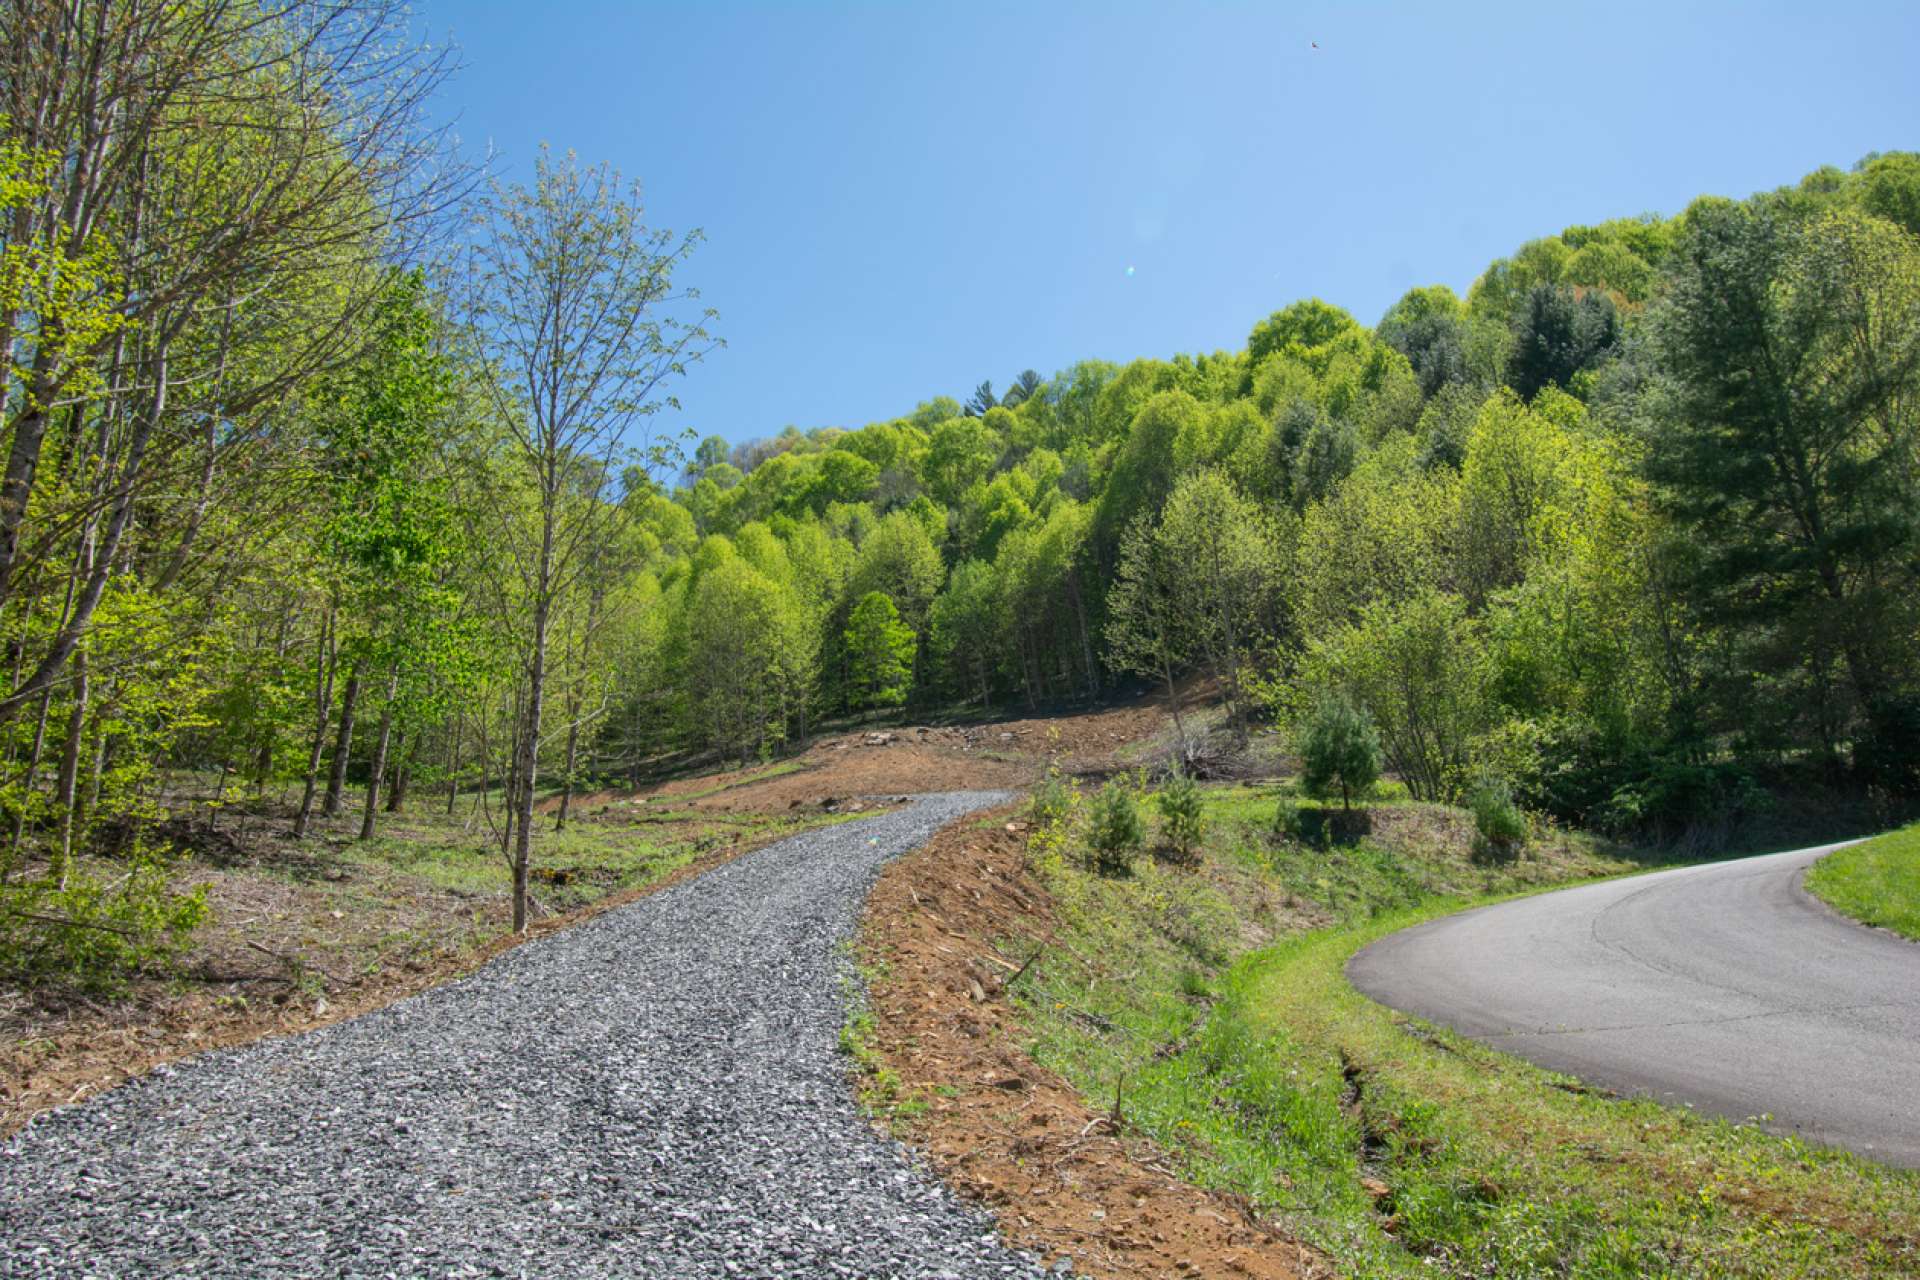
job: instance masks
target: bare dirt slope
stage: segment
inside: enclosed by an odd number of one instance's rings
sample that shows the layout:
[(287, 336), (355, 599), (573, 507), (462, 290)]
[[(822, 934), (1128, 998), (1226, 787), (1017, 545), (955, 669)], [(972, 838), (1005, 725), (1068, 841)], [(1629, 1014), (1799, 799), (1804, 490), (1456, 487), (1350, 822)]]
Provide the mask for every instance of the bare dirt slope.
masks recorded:
[(884, 727), (823, 737), (798, 756), (777, 765), (677, 780), (641, 792), (591, 797), (593, 804), (642, 803), (732, 812), (772, 812), (831, 801), (957, 789), (991, 789), (1031, 785), (1052, 764), (1069, 773), (1102, 774), (1143, 762), (1139, 753), (1170, 725), (1164, 696), (1153, 696), (1087, 712), (955, 726)]
[(1087, 1105), (1065, 1081), (1028, 1059), (1007, 990), (1028, 954), (1051, 939), (1052, 914), (1046, 892), (1027, 871), (1017, 805), (994, 813), (991, 823), (957, 823), (885, 869), (866, 907), (861, 940), (877, 974), (870, 983), (871, 1047), (878, 1059), (867, 1089), (903, 1132), (957, 1191), (992, 1208), (1011, 1243), (1070, 1263), (1074, 1274), (1103, 1277), (1321, 1277), (1333, 1274), (1323, 1259), (1254, 1217), (1243, 1204), (1179, 1181), (1153, 1146), (1128, 1134), (1124, 1114)]

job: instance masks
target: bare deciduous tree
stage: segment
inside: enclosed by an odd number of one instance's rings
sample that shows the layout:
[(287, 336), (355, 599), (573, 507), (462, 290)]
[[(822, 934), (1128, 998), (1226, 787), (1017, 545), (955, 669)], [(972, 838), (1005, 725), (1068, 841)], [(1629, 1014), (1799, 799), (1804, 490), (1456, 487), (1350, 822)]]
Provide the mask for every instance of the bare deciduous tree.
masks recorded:
[(469, 517), (489, 524), (481, 543), (494, 549), (495, 597), (515, 633), (523, 695), (510, 778), (514, 928), (526, 927), (535, 781), (544, 722), (552, 627), (569, 594), (591, 589), (596, 548), (608, 544), (626, 513), (622, 491), (678, 469), (677, 443), (636, 436), (663, 407), (678, 407), (663, 385), (716, 345), (706, 328), (711, 311), (684, 316), (697, 293), (676, 285), (673, 276), (701, 238), (647, 227), (640, 192), (608, 167), (583, 168), (570, 153), (558, 159), (542, 152), (532, 186), (497, 184), (485, 204), (467, 275), (466, 316), (482, 369), (483, 390), (514, 484), (485, 486)]

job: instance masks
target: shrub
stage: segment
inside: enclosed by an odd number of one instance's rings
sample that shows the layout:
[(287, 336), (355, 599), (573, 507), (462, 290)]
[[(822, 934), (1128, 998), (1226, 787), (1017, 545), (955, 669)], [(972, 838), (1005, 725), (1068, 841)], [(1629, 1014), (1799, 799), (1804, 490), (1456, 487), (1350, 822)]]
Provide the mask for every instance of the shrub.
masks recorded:
[(1041, 782), (1034, 790), (1029, 808), (1029, 820), (1034, 826), (1044, 828), (1057, 826), (1067, 820), (1071, 813), (1074, 797), (1073, 790), (1056, 769), (1050, 768)]
[(1487, 643), (1480, 620), (1470, 614), (1461, 597), (1432, 591), (1405, 601), (1380, 600), (1362, 610), (1359, 622), (1334, 631), (1307, 654), (1306, 678), (1310, 687), (1340, 688), (1366, 711), (1384, 758), (1415, 800), (1452, 803), (1465, 779), (1471, 742), (1489, 727), (1493, 706), (1487, 680)]
[(168, 857), (138, 841), (111, 882), (85, 867), (75, 867), (64, 886), (49, 877), (0, 885), (0, 972), (22, 979), (67, 982), (86, 989), (112, 991), (129, 976), (165, 964), (187, 946), (192, 933), (208, 916), (205, 885), (183, 894), (171, 889)]
[(1183, 773), (1177, 773), (1158, 794), (1155, 803), (1162, 816), (1161, 835), (1179, 863), (1190, 865), (1197, 863), (1206, 828), (1206, 822), (1200, 789), (1191, 777)]
[(1109, 783), (1096, 795), (1090, 810), (1087, 841), (1093, 868), (1105, 874), (1120, 874), (1130, 870), (1133, 857), (1144, 844), (1144, 832), (1134, 795), (1130, 789), (1119, 783)]
[(1075, 815), (1081, 803), (1081, 794), (1074, 784), (1062, 778), (1057, 769), (1050, 768), (1034, 791), (1029, 808), (1030, 829), (1026, 841), (1028, 866), (1044, 878), (1061, 868), (1067, 849)]
[(1299, 745), (1303, 761), (1302, 786), (1311, 797), (1328, 800), (1338, 795), (1344, 809), (1350, 809), (1353, 798), (1367, 799), (1381, 771), (1382, 757), (1379, 735), (1368, 715), (1342, 696), (1324, 695), (1317, 701), (1304, 724)]
[(1305, 829), (1302, 811), (1298, 803), (1291, 796), (1283, 795), (1277, 802), (1272, 825), (1272, 830), (1275, 837), (1281, 839), (1299, 840), (1303, 837)]
[(1512, 857), (1524, 846), (1528, 833), (1527, 819), (1514, 801), (1511, 788), (1505, 781), (1497, 778), (1484, 778), (1475, 785), (1468, 798), (1468, 806), (1474, 817), (1478, 839), (1477, 850), (1504, 860)]

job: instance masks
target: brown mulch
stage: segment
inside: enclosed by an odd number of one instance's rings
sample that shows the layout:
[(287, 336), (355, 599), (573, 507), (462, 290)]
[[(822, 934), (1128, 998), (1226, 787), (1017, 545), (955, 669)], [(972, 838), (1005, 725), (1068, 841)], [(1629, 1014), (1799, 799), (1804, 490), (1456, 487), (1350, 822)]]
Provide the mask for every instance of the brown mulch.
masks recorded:
[(1076, 1274), (1100, 1277), (1179, 1276), (1301, 1278), (1333, 1275), (1325, 1259), (1258, 1220), (1242, 1202), (1196, 1188), (1172, 1174), (1167, 1156), (1082, 1099), (1065, 1080), (1034, 1063), (1020, 1048), (1022, 1031), (1005, 992), (1027, 954), (1051, 936), (1052, 916), (1046, 892), (1025, 868), (1024, 836), (1007, 808), (985, 830), (975, 819), (949, 827), (922, 849), (888, 865), (869, 900), (861, 929), (867, 955), (884, 963), (868, 994), (874, 1020), (872, 1045), (907, 1093), (928, 1107), (905, 1133), (952, 1187), (990, 1208), (1011, 1244), (1070, 1261)]
[[(343, 972), (341, 956), (355, 954), (354, 948), (313, 950), (290, 943), (261, 952), (238, 934), (210, 928), (191, 959), (200, 985), (185, 986), (158, 980), (141, 982), (117, 1000), (97, 1000), (78, 993), (0, 991), (0, 1139), (16, 1132), (38, 1112), (80, 1101), (165, 1064), (212, 1050), (240, 1045), (271, 1036), (303, 1032), (377, 1009), (469, 973), (511, 948), (678, 884), (778, 838), (770, 838), (715, 849), (650, 884), (609, 895), (587, 906), (535, 920), (523, 935), (505, 933), (499, 921), (468, 939), (449, 937), (368, 975)], [(232, 886), (215, 881), (215, 906), (230, 911), (240, 904), (221, 896), (286, 892), (278, 887), (238, 878)], [(304, 963), (308, 979), (304, 984), (291, 980)]]

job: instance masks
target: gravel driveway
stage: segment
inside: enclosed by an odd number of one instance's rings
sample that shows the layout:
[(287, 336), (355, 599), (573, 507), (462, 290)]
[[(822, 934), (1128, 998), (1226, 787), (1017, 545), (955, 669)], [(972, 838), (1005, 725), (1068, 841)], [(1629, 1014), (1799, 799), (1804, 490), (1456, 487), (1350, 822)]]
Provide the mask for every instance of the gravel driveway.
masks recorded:
[(907, 1277), (1040, 1275), (1036, 1263), (999, 1245), (987, 1218), (958, 1202), (899, 1146), (875, 1136), (850, 1096), (846, 1063), (836, 1050), (847, 964), (838, 949), (879, 866), (960, 816), (1003, 800), (998, 794), (956, 793), (925, 798), (899, 811), (790, 838), (575, 928), (516, 948), (467, 978), (346, 1023), (193, 1060), (38, 1120), (0, 1150), (0, 1275), (145, 1276)]

